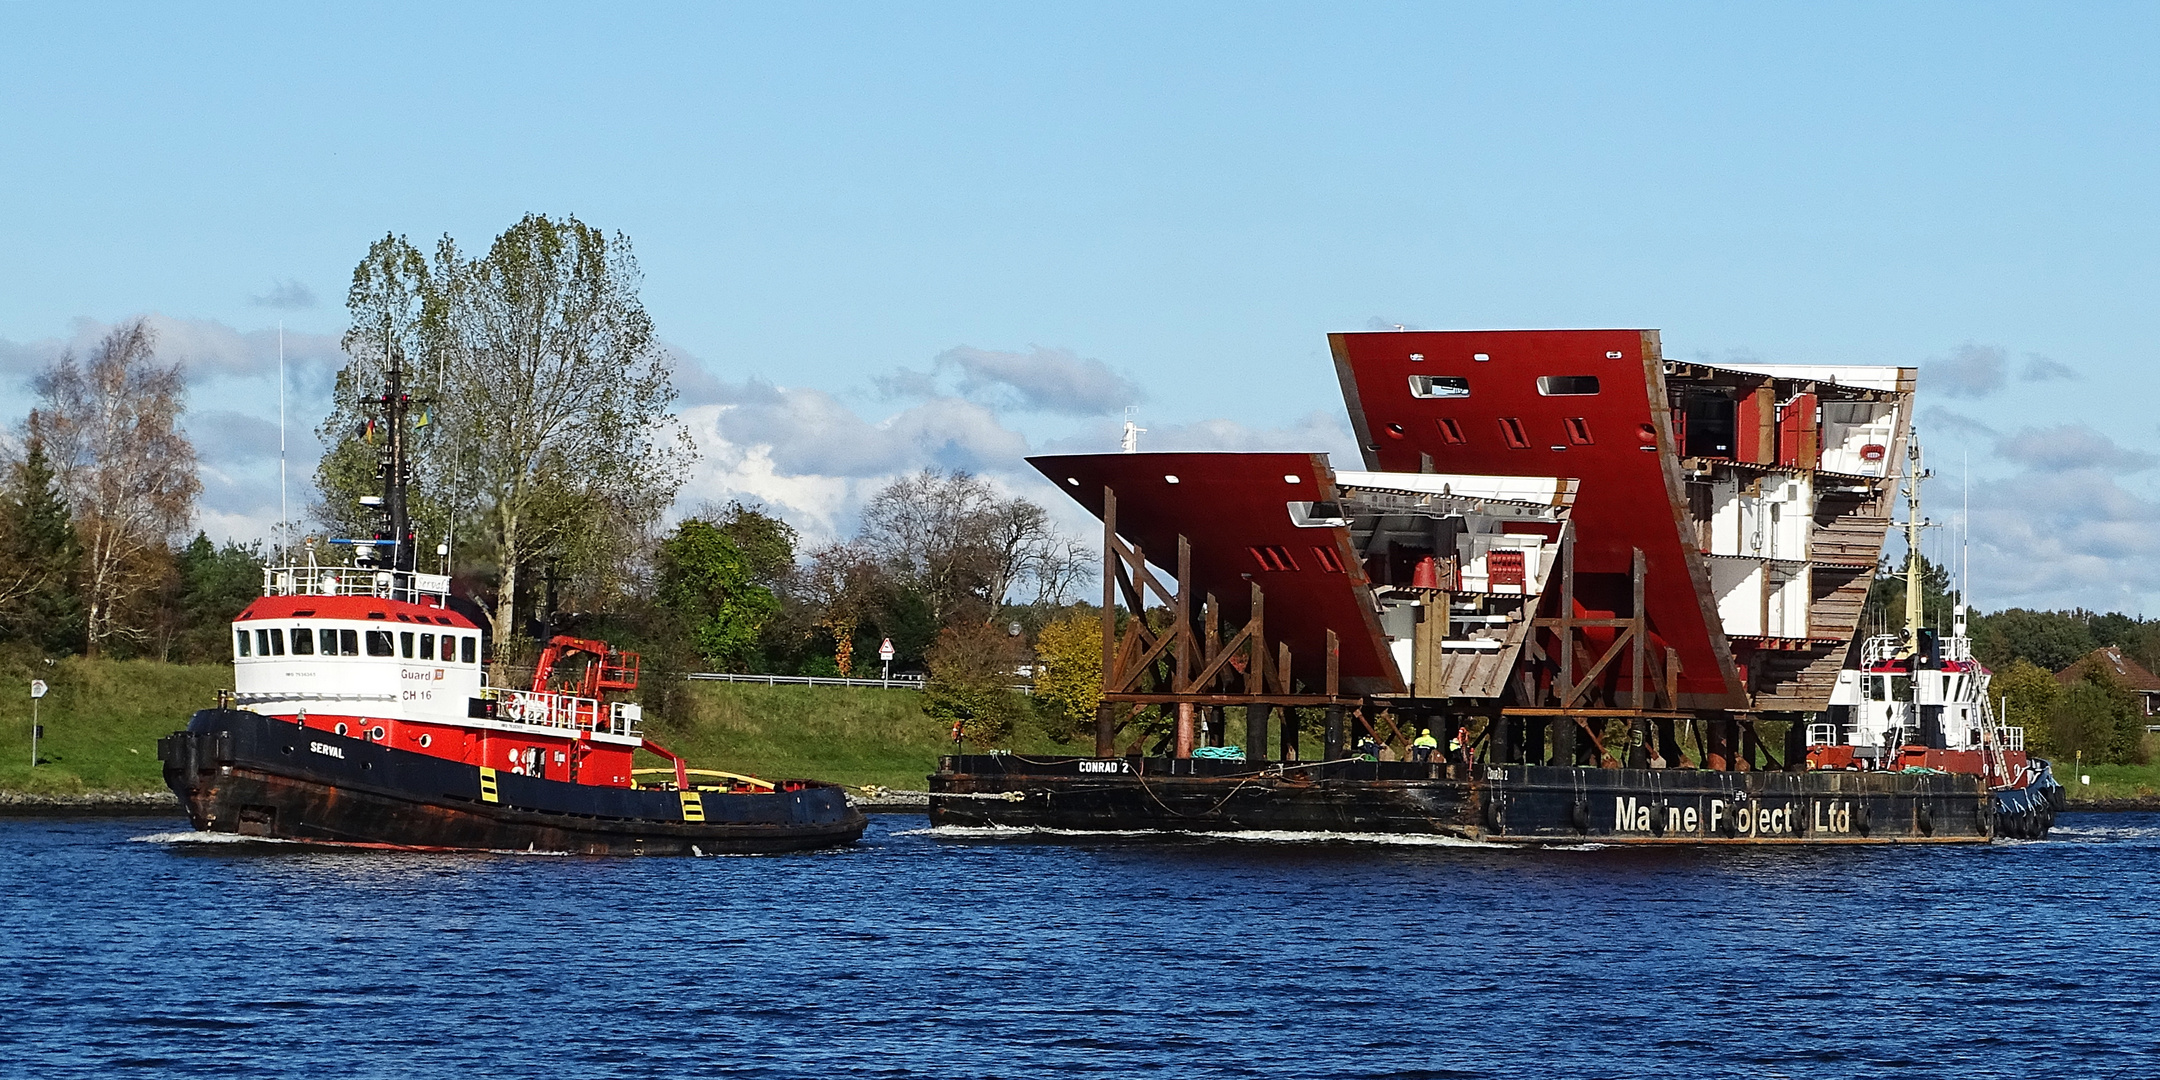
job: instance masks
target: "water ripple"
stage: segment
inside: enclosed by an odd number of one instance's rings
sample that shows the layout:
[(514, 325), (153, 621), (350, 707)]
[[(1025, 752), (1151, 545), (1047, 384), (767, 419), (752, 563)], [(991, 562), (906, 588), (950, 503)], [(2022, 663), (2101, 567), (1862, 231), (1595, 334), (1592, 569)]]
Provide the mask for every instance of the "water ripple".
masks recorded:
[(920, 817), (878, 817), (862, 846), (829, 854), (721, 859), (611, 859), (365, 852), (204, 838), (171, 821), (0, 819), (10, 859), (0, 860), (0, 1057), (16, 1075), (417, 1076), (1031, 1077), (1909, 1077), (2160, 1077), (2151, 1030), (2160, 963), (2150, 939), (2160, 867), (2160, 815), (2066, 815), (2057, 841), (1987, 847), (1835, 850), (1506, 849), (1363, 837), (1059, 837), (926, 829)]

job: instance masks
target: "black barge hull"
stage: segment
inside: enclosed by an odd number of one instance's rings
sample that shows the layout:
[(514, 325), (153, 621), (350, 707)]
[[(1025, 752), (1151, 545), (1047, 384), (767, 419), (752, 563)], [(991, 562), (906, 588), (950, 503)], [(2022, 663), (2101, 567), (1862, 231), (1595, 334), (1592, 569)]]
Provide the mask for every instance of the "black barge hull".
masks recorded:
[(671, 855), (775, 853), (844, 845), (859, 839), (867, 821), (836, 785), (809, 784), (798, 790), (756, 794), (632, 790), (598, 787), (492, 770), (314, 730), (247, 711), (212, 709), (195, 713), (187, 729), (159, 741), (166, 782), (179, 797), (196, 829), (315, 843), (429, 850), (482, 850), (609, 855)]
[(1971, 776), (1869, 772), (1741, 772), (1368, 762), (1260, 767), (1234, 760), (1142, 758), (1024, 761), (1006, 754), (945, 757), (930, 781), (930, 818), (934, 825), (1089, 831), (1271, 831), (1430, 835), (1499, 843), (1794, 844), (1984, 843), (2000, 837), (2044, 838), (2060, 805), (2059, 787), (1995, 794)]

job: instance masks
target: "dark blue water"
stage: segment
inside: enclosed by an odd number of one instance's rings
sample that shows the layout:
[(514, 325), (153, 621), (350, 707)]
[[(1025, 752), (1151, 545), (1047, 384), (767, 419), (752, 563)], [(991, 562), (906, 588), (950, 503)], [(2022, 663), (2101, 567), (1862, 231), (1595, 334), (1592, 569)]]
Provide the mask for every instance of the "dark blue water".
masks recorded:
[(1049, 1076), (1455, 1077), (2160, 1076), (2160, 815), (2069, 815), (2051, 842), (1978, 848), (1823, 851), (1521, 851), (1359, 843), (1128, 840), (1052, 843), (923, 835), (921, 817), (879, 817), (859, 848), (804, 856), (660, 860), (320, 853), (273, 846), (130, 840), (183, 827), (177, 820), (0, 820), (0, 1069), (16, 1075), (1002, 1077)]

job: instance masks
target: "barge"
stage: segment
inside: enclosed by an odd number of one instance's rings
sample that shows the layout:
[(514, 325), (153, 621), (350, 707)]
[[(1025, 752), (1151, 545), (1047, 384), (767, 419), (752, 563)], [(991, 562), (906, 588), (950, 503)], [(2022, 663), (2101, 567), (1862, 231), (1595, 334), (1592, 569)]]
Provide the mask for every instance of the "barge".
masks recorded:
[(1988, 671), (1972, 656), (1962, 606), (1939, 632), (1918, 611), (1918, 547), (1908, 535), (1909, 603), (1904, 633), (1864, 636), (1859, 625), (1902, 481), (1917, 524), (1921, 458), (1911, 432), (1915, 370), (1857, 365), (1707, 365), (1665, 360), (1655, 330), (1342, 333), (1329, 339), (1363, 467), (1337, 471), (1323, 453), (1135, 453), (1031, 457), (1031, 464), (1103, 521), (1103, 677), (1092, 756), (1030, 760), (1007, 754), (949, 755), (930, 779), (933, 824), (1071, 830), (1262, 830), (1426, 834), (1505, 843), (1966, 843), (2046, 836), (2063, 795), (2051, 772), (1988, 707)]

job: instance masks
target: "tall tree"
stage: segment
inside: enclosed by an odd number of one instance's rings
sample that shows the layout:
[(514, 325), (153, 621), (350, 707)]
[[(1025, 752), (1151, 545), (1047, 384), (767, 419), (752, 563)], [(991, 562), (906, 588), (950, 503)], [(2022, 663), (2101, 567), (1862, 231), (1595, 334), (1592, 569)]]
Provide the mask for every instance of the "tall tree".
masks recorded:
[(10, 464), (4, 495), (0, 495), (0, 640), (26, 640), (45, 652), (67, 652), (80, 648), (83, 640), (82, 607), (77, 593), (82, 551), (41, 440), (29, 438), (21, 460)]
[(656, 588), (658, 600), (681, 620), (704, 657), (724, 667), (742, 668), (756, 648), (760, 629), (778, 612), (778, 602), (769, 590), (755, 581), (752, 565), (735, 543), (712, 524), (695, 518), (684, 521), (659, 547)]
[[(405, 353), (420, 407), (415, 414), (413, 516), (424, 537), (463, 519), (477, 526), (498, 575), (492, 623), (498, 656), (507, 655), (522, 609), (566, 579), (594, 582), (593, 592), (619, 586), (634, 577), (633, 554), (648, 550), (649, 529), (673, 499), (693, 454), (688, 434), (669, 412), (674, 396), (667, 359), (637, 294), (641, 276), (627, 240), (571, 218), (528, 215), (498, 237), (482, 257), (468, 258), (445, 236), (430, 263), (400, 237), (378, 240), (355, 272), (348, 300), (353, 322), (344, 342), (350, 361), (340, 382), (349, 411), (325, 423), (341, 439), (318, 475), (326, 504), (366, 494), (376, 455), (364, 442), (363, 398), (379, 381), (381, 359), (392, 347)], [(535, 576), (547, 578), (547, 591), (528, 587)]]
[(834, 666), (842, 677), (853, 675), (855, 639), (859, 626), (877, 609), (886, 591), (884, 578), (875, 560), (857, 544), (835, 542), (820, 546), (811, 553), (808, 564), (794, 576), (794, 592), (811, 605), (817, 626), (827, 631), (834, 641)]
[(515, 630), (519, 575), (536, 557), (554, 550), (578, 561), (601, 558), (625, 546), (607, 542), (656, 518), (671, 503), (693, 454), (687, 433), (669, 411), (675, 396), (668, 363), (637, 293), (641, 277), (626, 237), (608, 235), (575, 219), (528, 215), (498, 237), (485, 256), (467, 261), (447, 239), (439, 246), (434, 274), (443, 293), (440, 366), (446, 394), (439, 405), (446, 459), (459, 487), (474, 493), (496, 548), (500, 579), (493, 630), (500, 647)]
[(193, 446), (177, 426), (184, 409), (184, 380), (178, 364), (162, 365), (156, 360), (153, 335), (140, 319), (109, 332), (84, 363), (67, 352), (36, 380), (40, 406), (30, 414), (26, 432), (50, 454), (58, 486), (67, 500), (83, 551), (81, 586), (85, 621), (86, 654), (96, 656), (114, 642), (139, 638), (148, 624), (142, 602), (162, 581), (173, 537), (189, 520), (200, 489)]
[(927, 469), (892, 482), (874, 496), (863, 511), (860, 541), (885, 566), (897, 582), (923, 597), (937, 626), (949, 626), (963, 619), (994, 620), (1020, 583), (1033, 580), (1038, 599), (1058, 603), (1086, 570), (1086, 550), (1057, 532), (1042, 507), (1024, 498), (1003, 499), (988, 483), (967, 473)]

